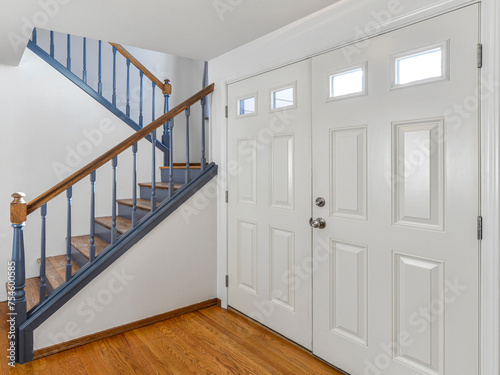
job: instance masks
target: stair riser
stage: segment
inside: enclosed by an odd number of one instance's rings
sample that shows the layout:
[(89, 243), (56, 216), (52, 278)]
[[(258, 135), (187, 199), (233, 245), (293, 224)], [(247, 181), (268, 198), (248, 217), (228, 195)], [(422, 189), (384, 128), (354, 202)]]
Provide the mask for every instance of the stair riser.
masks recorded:
[(90, 260), (76, 249), (76, 248), (72, 246), (71, 249), (71, 256), (72, 260), (76, 262), (80, 267), (82, 267)]
[[(156, 192), (156, 199), (158, 203), (168, 198), (168, 189), (158, 189), (157, 187)], [(143, 199), (150, 200), (151, 198), (151, 188), (145, 187), (140, 187), (140, 198)]]
[(54, 291), (54, 289), (50, 282), (48, 278), (47, 277), (45, 281), (47, 294), (51, 295), (50, 294)]
[[(96, 222), (95, 228), (95, 232), (96, 236), (109, 243), (111, 243), (111, 230), (97, 223)], [(118, 234), (118, 238), (120, 236), (119, 232)]]
[[(120, 216), (129, 220), (132, 220), (132, 207), (126, 205), (120, 204), (118, 204), (118, 216)], [(138, 208), (136, 211), (138, 220), (140, 220), (149, 213), (149, 211), (145, 211), (141, 209)]]
[[(47, 294), (49, 294), (53, 292), (55, 290), (50, 282), (50, 278), (46, 276), (45, 281), (46, 288)], [(38, 266), (40, 266), (40, 259), (38, 259)]]
[[(174, 183), (185, 183), (185, 173), (186, 173), (185, 169), (174, 169), (173, 178), (174, 176)], [(161, 169), (161, 181), (164, 182), (169, 182), (169, 169)], [(201, 170), (199, 169), (190, 169), (190, 180), (191, 180), (197, 177), (201, 174)]]

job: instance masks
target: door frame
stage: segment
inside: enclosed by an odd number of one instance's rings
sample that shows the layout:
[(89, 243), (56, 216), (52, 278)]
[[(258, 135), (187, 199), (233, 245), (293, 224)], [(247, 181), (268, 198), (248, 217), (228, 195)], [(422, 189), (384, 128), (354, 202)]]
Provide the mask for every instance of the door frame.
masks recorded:
[[(485, 375), (498, 375), (500, 371), (500, 359), (498, 355), (500, 351), (500, 91), (497, 84), (493, 93), (481, 98), (481, 200), (480, 204), (483, 220), (483, 239), (481, 243), (480, 298), (481, 319), (480, 338), (480, 374)], [(227, 238), (228, 213), (225, 198), (227, 187), (227, 180), (233, 172), (227, 164), (227, 138), (228, 122), (225, 117), (224, 108), (228, 104), (227, 93), (228, 85), (237, 81), (281, 67), (328, 51), (320, 46), (318, 50), (311, 49), (311, 46), (298, 46), (294, 53), (286, 56), (288, 61), (267, 59), (261, 66), (243, 69), (239, 65), (228, 71), (227, 66), (223, 66), (226, 61), (213, 61), (215, 68), (214, 80), (220, 89), (215, 92), (212, 99), (212, 115), (210, 121), (213, 138), (212, 159), (219, 164), (220, 170), (219, 180), (217, 225), (218, 239), (218, 254), (217, 291), (223, 307), (227, 307), (228, 296), (224, 278), (227, 273), (228, 245)], [(495, 0), (481, 0), (464, 2), (456, 1), (436, 1), (437, 5), (433, 8), (405, 14), (401, 22), (391, 21), (381, 25), (379, 32), (371, 34), (371, 38), (385, 33), (477, 2), (481, 5), (481, 28), (480, 33), (483, 46), (483, 66), (480, 72), (482, 82), (500, 83), (500, 4)], [(362, 40), (352, 32), (351, 35), (341, 35), (331, 42), (329, 50)], [(356, 15), (359, 11), (354, 7), (352, 11), (354, 26), (357, 21)], [(236, 64), (233, 56), (228, 56), (227, 61)], [(218, 72), (216, 66), (220, 64)]]
[(500, 350), (500, 208), (500, 117), (500, 94), (498, 86), (500, 79), (500, 4), (495, 0), (483, 0), (481, 4), (481, 40), (483, 44), (483, 66), (481, 70), (481, 82), (491, 82), (496, 83), (496, 90), (491, 94), (483, 98), (481, 104), (481, 148), (482, 152), (481, 169), (481, 207), (483, 219), (483, 230), (484, 236), (481, 245), (481, 330), (481, 341), (480, 345), (481, 355), (481, 374), (486, 375), (500, 374), (500, 359), (498, 354)]

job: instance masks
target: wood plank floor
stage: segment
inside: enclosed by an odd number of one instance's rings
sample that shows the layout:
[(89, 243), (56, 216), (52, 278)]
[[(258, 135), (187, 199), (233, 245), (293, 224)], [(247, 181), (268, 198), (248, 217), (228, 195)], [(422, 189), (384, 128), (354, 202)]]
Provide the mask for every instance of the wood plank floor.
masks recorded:
[[(192, 313), (187, 314), (158, 323), (37, 360), (22, 366), (18, 365), (13, 369), (8, 366), (4, 355), (0, 363), (0, 374), (87, 374), (91, 375), (120, 374), (250, 374), (262, 375), (267, 374), (337, 374), (341, 373), (279, 337), (233, 312), (215, 306)], [(0, 351), (7, 353), (7, 344), (6, 303), (1, 303), (0, 308), (1, 321), (0, 326)]]

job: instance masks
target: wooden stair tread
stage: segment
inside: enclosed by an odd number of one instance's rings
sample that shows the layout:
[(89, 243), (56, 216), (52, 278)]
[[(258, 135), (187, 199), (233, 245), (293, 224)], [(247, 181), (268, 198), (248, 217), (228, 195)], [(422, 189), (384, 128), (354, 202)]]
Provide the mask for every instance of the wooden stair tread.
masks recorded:
[[(82, 236), (71, 237), (71, 242), (72, 246), (88, 259), (90, 259), (90, 235), (86, 235)], [(110, 244), (100, 238), (100, 237), (96, 236), (94, 237), (95, 245), (95, 255), (97, 256)]]
[(34, 277), (36, 278), (31, 278), (26, 280), (25, 283), (25, 296), (27, 303), (27, 312), (37, 304), (39, 303), (40, 299), (40, 281), (39, 277)]
[[(167, 190), (169, 189), (169, 183), (167, 182), (157, 182), (156, 184), (156, 188), (158, 189)], [(150, 183), (139, 183), (138, 185), (141, 187), (147, 188), (151, 188), (152, 187), (152, 183), (148, 182)], [(181, 183), (174, 183), (174, 190), (177, 190), (183, 186), (183, 184)]]
[[(186, 163), (173, 163), (173, 169), (186, 169)], [(201, 163), (190, 163), (190, 169), (201, 169)], [(169, 169), (169, 166), (160, 166), (160, 169)], [(206, 164), (207, 166), (209, 165), (207, 164)]]
[[(126, 233), (125, 232), (132, 227), (132, 222), (129, 220), (118, 215), (116, 219), (117, 231), (120, 234)], [(108, 216), (110, 217), (103, 217), (97, 218), (96, 217), (95, 222), (109, 229), (113, 228), (112, 227), (112, 217)]]
[[(30, 278), (25, 280), (25, 296), (27, 304), (27, 311), (31, 310), (34, 306), (38, 304), (40, 299), (40, 281), (39, 277)], [(8, 283), (6, 283), (6, 288), (8, 294), (10, 291)]]
[[(137, 209), (139, 209), (145, 211), (150, 211), (151, 209), (151, 202), (150, 200), (142, 199), (137, 199), (136, 205)], [(121, 200), (117, 200), (117, 203), (121, 204), (126, 206), (133, 207), (133, 199), (119, 199)], [(159, 202), (157, 202), (157, 207), (159, 204)], [(117, 225), (118, 227), (118, 222)]]
[[(66, 281), (66, 255), (62, 255), (58, 256), (46, 257), (46, 279), (50, 284), (55, 291), (58, 287)], [(72, 266), (72, 275), (74, 275), (80, 268), (76, 262), (72, 260), (71, 262)], [(38, 259), (38, 263), (41, 264), (41, 259)]]

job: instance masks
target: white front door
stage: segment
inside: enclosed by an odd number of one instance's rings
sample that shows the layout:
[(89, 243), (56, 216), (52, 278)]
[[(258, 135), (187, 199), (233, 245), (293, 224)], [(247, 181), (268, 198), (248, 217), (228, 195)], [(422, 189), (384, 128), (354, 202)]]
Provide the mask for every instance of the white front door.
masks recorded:
[(323, 218), (327, 227), (313, 230), (314, 261), (318, 265), (314, 272), (313, 345), (315, 354), (353, 375), (410, 375), (423, 374), (478, 375), (479, 355), (479, 245), (476, 226), (479, 209), (479, 178), (478, 74), (476, 52), (478, 40), (478, 5), (473, 5), (313, 59), (312, 77), (313, 151), (313, 198), (324, 197), (324, 207), (314, 206), (313, 219)]
[(312, 232), (307, 222), (311, 215), (311, 138), (310, 61), (304, 61), (281, 69), (229, 85), (228, 90), (228, 170), (230, 175), (228, 208), (229, 222), (228, 234), (229, 305), (307, 348), (312, 348), (312, 277), (310, 268)]

